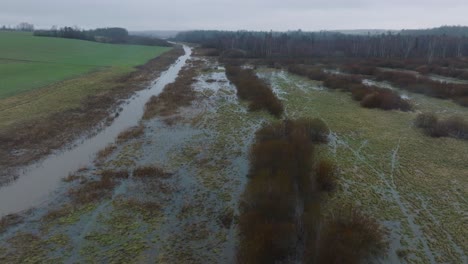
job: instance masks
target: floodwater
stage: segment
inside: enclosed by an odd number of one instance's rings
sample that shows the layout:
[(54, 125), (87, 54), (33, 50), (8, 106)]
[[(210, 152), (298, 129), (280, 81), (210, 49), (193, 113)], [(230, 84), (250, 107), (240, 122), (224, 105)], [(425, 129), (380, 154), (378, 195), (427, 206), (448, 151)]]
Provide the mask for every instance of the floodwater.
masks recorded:
[(131, 98), (121, 105), (122, 110), (117, 118), (115, 118), (112, 124), (101, 131), (96, 135), (81, 142), (71, 149), (58, 153), (49, 156), (45, 159), (24, 169), (19, 178), (10, 184), (0, 188), (0, 217), (8, 214), (15, 213), (26, 210), (32, 207), (37, 206), (46, 201), (49, 194), (57, 188), (60, 183), (61, 179), (83, 167), (92, 163), (97, 152), (113, 142), (120, 133), (130, 127), (137, 125), (144, 112), (144, 106), (151, 96), (159, 94), (167, 84), (174, 82), (179, 72), (191, 55), (191, 49), (184, 45), (185, 54), (178, 59), (167, 71), (163, 72), (159, 78), (153, 82), (149, 88), (138, 92)]

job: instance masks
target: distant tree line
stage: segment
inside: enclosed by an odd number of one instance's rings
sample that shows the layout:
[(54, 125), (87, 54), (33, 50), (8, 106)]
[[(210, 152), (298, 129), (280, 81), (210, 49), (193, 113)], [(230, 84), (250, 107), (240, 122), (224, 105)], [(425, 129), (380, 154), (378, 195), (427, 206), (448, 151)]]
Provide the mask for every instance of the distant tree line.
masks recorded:
[(100, 42), (106, 43), (121, 44), (133, 44), (137, 45), (160, 46), (171, 46), (170, 42), (156, 38), (130, 35), (126, 29), (117, 27), (107, 28), (100, 28), (89, 30), (83, 30), (76, 27), (63, 27), (61, 28), (53, 27), (49, 30), (34, 30), (34, 36), (51, 37), (66, 38)]
[(426, 31), (426, 35), (420, 32), (413, 34), (409, 31), (397, 34), (389, 33), (377, 35), (349, 35), (336, 32), (312, 32), (292, 31), (286, 32), (220, 31), (201, 31), (193, 31), (181, 32), (176, 36), (175, 40), (202, 44), (205, 47), (216, 48), (222, 51), (226, 51), (238, 49), (244, 51), (248, 57), (262, 58), (295, 57), (344, 57), (367, 58), (379, 58), (424, 59), (430, 62), (435, 59), (444, 58), (459, 58), (468, 55), (468, 36), (456, 34), (435, 34), (431, 31)]
[(468, 26), (443, 26), (441, 27), (429, 29), (421, 29), (403, 30), (402, 29), (401, 34), (408, 35), (430, 35), (449, 36), (468, 37)]
[(19, 31), (30, 32), (34, 31), (34, 25), (26, 22), (22, 22), (17, 25), (13, 27), (4, 25), (0, 28), (0, 30), (5, 31)]

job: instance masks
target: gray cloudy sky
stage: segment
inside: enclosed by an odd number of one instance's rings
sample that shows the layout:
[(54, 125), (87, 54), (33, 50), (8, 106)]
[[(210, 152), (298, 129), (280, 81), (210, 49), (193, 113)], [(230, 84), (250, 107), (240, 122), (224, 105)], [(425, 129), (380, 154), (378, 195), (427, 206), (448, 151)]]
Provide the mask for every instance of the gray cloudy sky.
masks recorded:
[(425, 28), (443, 25), (468, 25), (468, 0), (239, 0), (233, 1), (229, 0), (73, 0), (0, 0), (0, 25), (14, 25), (20, 22), (30, 22), (41, 28), (49, 28), (53, 25), (63, 26), (68, 25), (75, 25), (85, 28), (112, 26), (119, 26), (134, 30), (164, 29), (173, 30), (200, 29), (220, 29), (235, 30), (239, 29), (258, 30), (279, 30), (298, 29), (307, 30), (340, 29), (382, 29)]

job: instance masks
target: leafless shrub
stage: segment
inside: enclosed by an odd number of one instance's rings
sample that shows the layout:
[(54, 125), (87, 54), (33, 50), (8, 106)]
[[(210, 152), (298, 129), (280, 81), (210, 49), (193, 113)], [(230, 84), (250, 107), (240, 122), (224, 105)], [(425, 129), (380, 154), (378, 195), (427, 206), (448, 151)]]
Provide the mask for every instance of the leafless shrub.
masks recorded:
[(422, 113), (417, 116), (415, 121), (415, 125), (419, 128), (423, 129), (428, 136), (435, 137), (450, 137), (462, 139), (468, 139), (468, 123), (463, 118), (455, 116), (450, 117), (446, 119), (439, 119), (435, 114), (431, 113)]
[(385, 239), (386, 232), (382, 228), (377, 221), (362, 213), (357, 208), (345, 208), (338, 212), (335, 212), (332, 218), (326, 221), (321, 229), (318, 244), (318, 253), (315, 248), (309, 248), (308, 254), (317, 256), (317, 263), (361, 263), (371, 257), (377, 256), (385, 252), (388, 247), (388, 243)]
[(268, 85), (256, 76), (252, 70), (248, 69), (243, 69), (240, 67), (230, 65), (226, 67), (226, 74), (230, 81), (235, 84), (239, 98), (250, 101), (249, 110), (256, 111), (264, 109), (276, 117), (280, 117), (284, 111), (282, 103), (276, 96)]
[(328, 160), (320, 160), (316, 167), (316, 178), (318, 189), (321, 191), (327, 192), (331, 192), (335, 190), (337, 185), (336, 172), (335, 164), (332, 162)]

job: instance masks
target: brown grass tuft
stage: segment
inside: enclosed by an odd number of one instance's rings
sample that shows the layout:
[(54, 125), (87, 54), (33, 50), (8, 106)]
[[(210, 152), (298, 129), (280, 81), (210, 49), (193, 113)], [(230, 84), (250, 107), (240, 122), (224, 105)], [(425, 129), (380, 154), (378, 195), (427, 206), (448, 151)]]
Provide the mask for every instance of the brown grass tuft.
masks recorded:
[(117, 148), (117, 146), (113, 144), (110, 144), (103, 149), (97, 152), (95, 160), (95, 162), (100, 163), (102, 162), (110, 156)]
[(114, 189), (117, 184), (117, 180), (122, 179), (127, 179), (129, 174), (127, 170), (119, 171), (105, 170), (100, 173), (100, 179), (96, 181), (87, 181), (78, 187), (70, 189), (68, 193), (73, 203), (78, 205), (91, 203), (99, 201), (103, 199), (110, 198)]
[(142, 135), (143, 135), (145, 126), (141, 124), (140, 125), (132, 127), (129, 128), (119, 134), (117, 138), (117, 143), (122, 143), (138, 137)]
[(46, 213), (42, 219), (45, 221), (53, 221), (60, 218), (70, 215), (75, 209), (75, 207), (71, 205), (66, 205), (58, 209), (52, 210)]
[(336, 188), (337, 183), (336, 172), (335, 164), (332, 162), (328, 160), (320, 160), (318, 164), (316, 166), (316, 171), (315, 169), (316, 174), (316, 178), (318, 189), (321, 191), (327, 192), (331, 192), (335, 190)]
[(101, 179), (106, 179), (104, 180), (111, 179), (127, 179), (129, 176), (129, 172), (126, 170), (115, 171), (113, 170), (105, 170), (100, 172)]
[(145, 108), (144, 119), (150, 119), (156, 116), (160, 116), (167, 117), (176, 114), (180, 107), (189, 106), (196, 97), (196, 92), (192, 88), (192, 84), (196, 81), (194, 78), (197, 74), (197, 67), (199, 67), (202, 62), (197, 60), (193, 62), (193, 66), (185, 66), (180, 72), (174, 83), (168, 84), (158, 96), (154, 96), (146, 103)]
[(363, 97), (360, 104), (364, 107), (369, 108), (377, 108), (381, 109), (386, 110), (398, 109), (402, 111), (408, 111), (412, 110), (412, 106), (409, 101), (401, 98), (399, 94), (391, 90), (387, 89), (377, 89), (373, 92), (369, 93)]
[(165, 172), (162, 168), (154, 166), (146, 166), (144, 167), (140, 167), (134, 170), (133, 172), (133, 176), (137, 178), (148, 178), (146, 177), (153, 178), (167, 178), (171, 177), (172, 174)]
[(420, 128), (424, 130), (426, 134), (432, 137), (450, 137), (468, 140), (468, 122), (462, 118), (457, 116), (453, 116), (442, 120), (438, 118), (435, 114), (431, 113), (422, 113), (417, 116), (415, 123), (416, 127)]
[(21, 223), (23, 222), (23, 217), (17, 214), (8, 214), (10, 215), (3, 216), (0, 220), (0, 234), (1, 234), (7, 230), (8, 228)]
[(342, 263), (357, 264), (369, 259), (371, 257), (380, 255), (386, 251), (388, 244), (385, 239), (386, 232), (382, 229), (377, 221), (365, 215), (355, 208), (347, 208), (333, 214), (332, 218), (326, 221), (321, 229), (318, 244), (318, 253), (316, 248), (309, 248), (308, 255), (317, 257), (317, 263)]

